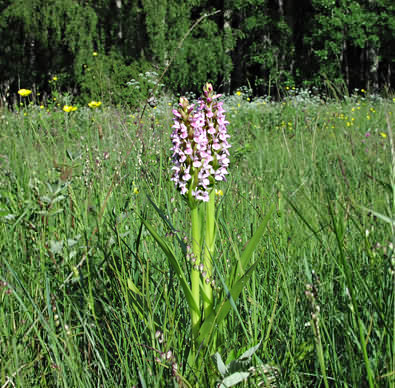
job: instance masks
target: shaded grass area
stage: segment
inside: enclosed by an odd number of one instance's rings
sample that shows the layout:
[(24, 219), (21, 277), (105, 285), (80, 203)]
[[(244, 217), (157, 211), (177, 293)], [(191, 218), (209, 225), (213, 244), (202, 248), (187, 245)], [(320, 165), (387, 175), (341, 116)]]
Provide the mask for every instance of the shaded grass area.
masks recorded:
[[(144, 116), (111, 108), (93, 111), (82, 109), (69, 113), (30, 106), (15, 112), (1, 111), (0, 129), (0, 382), (1, 386), (64, 387), (160, 386), (181, 385), (213, 386), (221, 377), (209, 354), (203, 354), (204, 365), (196, 371), (188, 363), (191, 330), (185, 298), (162, 252), (141, 223), (140, 215), (148, 219), (182, 257), (176, 236), (190, 243), (189, 212), (170, 182), (170, 108), (165, 100), (154, 109), (149, 107)], [(394, 385), (394, 270), (392, 225), (375, 214), (394, 218), (394, 187), (390, 129), (393, 122), (394, 103), (389, 100), (372, 101), (367, 98), (350, 98), (344, 102), (288, 99), (276, 104), (263, 100), (248, 102), (241, 95), (226, 98), (231, 140), (231, 174), (228, 182), (221, 187), (225, 195), (218, 197), (218, 232), (215, 259), (218, 272), (214, 294), (225, 292), (219, 276), (229, 271), (272, 203), (277, 207), (257, 254), (265, 256), (225, 323), (218, 328), (217, 350), (228, 363), (262, 340), (251, 364), (256, 368), (246, 384), (267, 383), (275, 375), (272, 386), (358, 386), (367, 385), (371, 373), (374, 383), (382, 387)], [(160, 208), (177, 231), (171, 231), (153, 209), (148, 197)], [(189, 274), (189, 265), (185, 259), (185, 272)]]

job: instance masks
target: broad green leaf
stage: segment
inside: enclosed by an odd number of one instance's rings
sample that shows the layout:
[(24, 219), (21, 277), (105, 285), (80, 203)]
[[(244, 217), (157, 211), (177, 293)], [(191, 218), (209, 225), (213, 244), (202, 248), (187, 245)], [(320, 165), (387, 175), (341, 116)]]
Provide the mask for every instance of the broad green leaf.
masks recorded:
[(260, 346), (262, 341), (260, 341), (256, 346), (252, 347), (242, 354), (239, 358), (240, 361), (242, 361), (250, 359), (252, 356), (257, 350)]
[(236, 372), (222, 380), (220, 387), (224, 388), (229, 387), (231, 387), (241, 382), (249, 377), (249, 372)]
[(217, 368), (221, 375), (221, 376), (225, 376), (227, 373), (227, 368), (222, 359), (221, 355), (217, 352), (213, 355), (213, 360), (216, 362)]
[(260, 346), (262, 341), (260, 341), (257, 345), (249, 349), (241, 355), (238, 359), (234, 360), (227, 366), (229, 373), (232, 373), (239, 372), (246, 368), (246, 364), (250, 361), (252, 356)]
[(160, 246), (162, 250), (166, 255), (169, 261), (169, 262), (179, 279), (189, 306), (193, 311), (199, 312), (199, 309), (194, 300), (192, 294), (191, 290), (186, 280), (185, 276), (179, 263), (174, 253), (168, 245), (165, 240), (161, 238), (150, 224), (145, 219), (141, 219), (145, 226)]

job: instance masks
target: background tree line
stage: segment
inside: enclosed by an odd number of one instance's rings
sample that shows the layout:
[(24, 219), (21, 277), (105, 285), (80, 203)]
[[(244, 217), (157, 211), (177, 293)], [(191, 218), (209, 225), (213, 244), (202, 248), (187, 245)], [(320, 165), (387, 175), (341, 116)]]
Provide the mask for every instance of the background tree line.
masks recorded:
[(338, 90), (364, 88), (375, 92), (393, 87), (395, 78), (394, 56), (395, 50), (395, 3), (391, 0), (124, 0), (0, 0), (0, 90), (3, 96), (22, 87), (34, 87), (43, 92), (52, 90), (54, 75), (58, 90), (67, 91), (82, 98), (100, 98), (118, 102), (132, 98), (133, 90), (143, 94), (149, 89), (154, 74), (163, 71), (186, 32), (201, 15), (219, 10), (215, 15), (204, 18), (185, 40), (163, 81), (165, 87), (174, 92), (197, 91), (209, 79), (225, 92), (230, 92), (242, 86), (250, 86), (257, 95), (276, 95), (283, 86), (330, 88)]

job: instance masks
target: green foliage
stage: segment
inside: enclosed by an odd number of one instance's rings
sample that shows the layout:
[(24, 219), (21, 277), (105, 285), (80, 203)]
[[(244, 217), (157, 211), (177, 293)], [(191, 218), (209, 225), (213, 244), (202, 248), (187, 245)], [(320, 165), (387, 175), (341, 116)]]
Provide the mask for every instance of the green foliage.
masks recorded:
[(182, 48), (176, 58), (166, 78), (168, 84), (173, 90), (177, 90), (184, 93), (188, 90), (196, 92), (200, 90), (202, 84), (208, 80), (213, 82), (220, 83), (230, 76), (231, 62), (229, 55), (226, 52), (223, 42), (224, 38), (217, 24), (212, 19), (205, 19), (192, 33), (190, 37), (186, 40)]
[(255, 380), (257, 384), (262, 384), (274, 382), (276, 378), (276, 369), (268, 365), (261, 365), (257, 368), (250, 366), (252, 356), (257, 351), (261, 344), (260, 343), (244, 352), (238, 359), (232, 361), (226, 366), (219, 353), (213, 354), (213, 360), (216, 364), (221, 376), (221, 380), (218, 384), (218, 388), (225, 388), (234, 386), (241, 382), (252, 378), (252, 376), (259, 376), (259, 380)]
[[(191, 335), (190, 316), (183, 288), (189, 287), (189, 263), (184, 260), (182, 244), (191, 245), (187, 209), (170, 180), (169, 129), (172, 124), (170, 106), (176, 99), (158, 101), (157, 109), (147, 108), (145, 117), (130, 118), (130, 111), (104, 105), (95, 111), (81, 106), (74, 112), (66, 113), (54, 104), (42, 109), (33, 103), (15, 107), (14, 112), (0, 108), (0, 358), (0, 386), (72, 387), (157, 386), (213, 386), (219, 382), (230, 384), (247, 375), (231, 375), (240, 371), (249, 374), (246, 384), (270, 383), (280, 387), (324, 386), (325, 373), (329, 386), (368, 386), (369, 381), (384, 387), (392, 385), (394, 295), (393, 188), (393, 148), (390, 141), (394, 101), (374, 98), (367, 93), (356, 93), (344, 100), (324, 102), (309, 93), (291, 88), (286, 99), (277, 103), (264, 98), (248, 101), (246, 93), (225, 97), (232, 143), (229, 181), (221, 187), (225, 196), (217, 198), (217, 248), (214, 298), (230, 295), (222, 307), (223, 317), (212, 353), (201, 350), (202, 366), (195, 370), (187, 355)], [(173, 268), (139, 216), (149, 219), (170, 255), (181, 259)], [(248, 283), (232, 285), (228, 281), (237, 269), (243, 267)], [(261, 232), (262, 214), (269, 214), (272, 206), (276, 208), (262, 238), (257, 242)], [(145, 194), (163, 211), (159, 218)], [(181, 270), (185, 277), (182, 285), (177, 275)]]
[[(15, 91), (24, 86), (44, 95), (52, 89), (49, 82), (54, 75), (60, 76), (57, 87), (61, 93), (68, 92), (75, 95), (103, 94), (113, 88), (112, 103), (119, 104), (129, 99), (136, 103), (124, 88), (128, 77), (136, 79), (136, 74), (148, 72), (147, 63), (160, 75), (171, 62), (163, 82), (168, 90), (179, 94), (191, 90), (198, 93), (201, 84), (209, 80), (220, 86), (226, 92), (234, 91), (244, 85), (251, 87), (256, 95), (268, 95), (281, 98), (285, 86), (310, 87), (314, 86), (327, 93), (331, 91), (342, 97), (356, 88), (378, 91), (393, 88), (394, 78), (393, 43), (395, 34), (394, 5), (392, 0), (362, 1), (348, 0), (280, 1), (263, 0), (214, 1), (137, 0), (123, 1), (99, 0), (95, 1), (59, 0), (8, 1), (4, 0), (0, 3), (1, 58), (0, 91), (4, 101), (13, 102)], [(98, 79), (86, 74), (86, 67), (91, 65), (93, 51), (99, 52), (103, 63), (100, 78), (104, 85), (94, 85)]]
[[(234, 16), (238, 23), (235, 33), (238, 38), (235, 53), (236, 58), (241, 62), (235, 65), (239, 76), (235, 75), (236, 81), (236, 88), (246, 84), (246, 79), (261, 95), (266, 94), (271, 95), (275, 87), (281, 87), (282, 83), (293, 82), (292, 70), (288, 67), (294, 56), (294, 49), (292, 41), (292, 32), (284, 16), (280, 14), (276, 8), (268, 1), (243, 1), (235, 5)], [(237, 80), (242, 76), (245, 80)]]
[[(200, 91), (200, 86), (209, 80), (221, 83), (229, 77), (232, 66), (229, 51), (233, 44), (233, 37), (224, 30), (219, 23), (219, 18), (215, 16), (205, 18), (191, 31), (194, 22), (201, 16), (208, 12), (209, 8), (204, 2), (178, 1), (168, 1), (164, 3), (159, 3), (155, 1), (145, 0), (143, 2), (146, 19), (147, 34), (150, 42), (148, 53), (148, 58), (163, 69), (174, 59), (172, 65), (168, 70), (165, 80), (168, 87), (172, 90), (184, 93), (189, 90), (196, 92)], [(181, 41), (183, 42), (181, 49), (176, 51)], [(183, 40), (187, 34), (189, 35)]]
[(142, 103), (146, 101), (158, 80), (158, 74), (154, 72), (151, 65), (147, 62), (142, 61), (126, 64), (123, 59), (119, 54), (113, 52), (108, 55), (98, 53), (94, 56), (91, 54), (84, 66), (84, 72), (79, 78), (79, 85), (80, 91), (78, 99), (86, 103), (91, 100), (99, 100), (112, 105), (130, 106), (136, 108)]
[[(27, 2), (18, 0), (11, 3), (3, 9), (0, 15), (0, 26), (2, 38), (2, 44), (4, 55), (0, 58), (5, 71), (2, 76), (4, 80), (15, 83), (31, 84), (35, 83), (39, 88), (45, 88), (51, 74), (65, 73), (64, 86), (71, 88), (75, 85), (76, 78), (81, 74), (85, 58), (93, 52), (97, 21), (97, 17), (93, 9), (74, 0), (59, 1), (55, 0), (48, 2), (37, 0)], [(14, 26), (13, 31), (9, 30), (10, 25)]]
[[(357, 2), (353, 0), (344, 0), (337, 2), (330, 0), (316, 0), (312, 2), (313, 12), (309, 21), (309, 27), (304, 40), (305, 48), (313, 52), (312, 61), (308, 64), (316, 70), (315, 84), (319, 85), (325, 78), (331, 80), (335, 85), (345, 81), (350, 88), (363, 86), (377, 90), (379, 82), (377, 76), (379, 61), (384, 66), (391, 66), (392, 59), (388, 54), (387, 48), (383, 43), (387, 41), (388, 36), (395, 36), (394, 22), (389, 20), (395, 11), (393, 2), (385, 0), (372, 2), (367, 0)], [(363, 77), (366, 81), (361, 84)]]

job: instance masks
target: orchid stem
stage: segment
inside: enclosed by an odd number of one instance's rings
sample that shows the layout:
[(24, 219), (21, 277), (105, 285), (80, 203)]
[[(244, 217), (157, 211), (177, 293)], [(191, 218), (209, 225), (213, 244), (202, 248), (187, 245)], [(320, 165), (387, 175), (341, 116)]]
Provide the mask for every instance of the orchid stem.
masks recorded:
[[(203, 263), (204, 267), (204, 270), (207, 274), (205, 279), (203, 279), (203, 289), (204, 311), (204, 315), (205, 319), (209, 316), (213, 309), (213, 291), (211, 285), (211, 281), (213, 264), (212, 263), (214, 251), (215, 235), (215, 191), (213, 188), (210, 193), (209, 200), (206, 205), (206, 213), (205, 244), (204, 259)], [(206, 279), (210, 280), (206, 283)]]
[(196, 304), (199, 308), (198, 311), (191, 309), (192, 330), (192, 334), (194, 339), (196, 339), (199, 333), (201, 316), (200, 311), (200, 273), (198, 269), (200, 263), (201, 249), (201, 230), (202, 224), (201, 213), (198, 206), (194, 206), (191, 210), (192, 228), (192, 243), (193, 259), (196, 260), (192, 265), (191, 270), (191, 289), (193, 298)]

